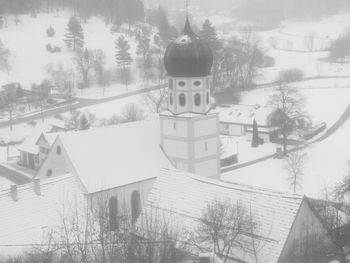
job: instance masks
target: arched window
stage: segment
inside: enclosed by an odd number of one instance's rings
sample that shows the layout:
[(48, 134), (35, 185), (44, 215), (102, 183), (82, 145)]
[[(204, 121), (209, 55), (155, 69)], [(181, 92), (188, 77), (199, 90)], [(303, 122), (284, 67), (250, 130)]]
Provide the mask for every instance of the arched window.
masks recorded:
[(114, 230), (118, 229), (118, 201), (117, 197), (113, 196), (112, 196), (109, 201), (109, 224), (110, 230)]
[(59, 155), (61, 154), (61, 147), (59, 146), (57, 146), (56, 150), (56, 154)]
[(201, 95), (198, 93), (196, 93), (194, 97), (194, 102), (196, 106), (199, 106), (201, 103)]
[(140, 195), (139, 191), (136, 191), (136, 190), (132, 192), (131, 199), (131, 209), (132, 223), (135, 223), (140, 213), (141, 209), (141, 204)]
[(179, 102), (180, 106), (183, 106), (181, 107), (185, 106), (186, 102), (186, 98), (185, 94), (181, 93), (179, 96)]
[(173, 105), (173, 96), (171, 92), (170, 94), (170, 98), (169, 99), (170, 105)]
[(46, 175), (48, 177), (52, 176), (52, 169), (48, 169)]
[(206, 102), (208, 105), (210, 101), (209, 94), (208, 92), (206, 95)]

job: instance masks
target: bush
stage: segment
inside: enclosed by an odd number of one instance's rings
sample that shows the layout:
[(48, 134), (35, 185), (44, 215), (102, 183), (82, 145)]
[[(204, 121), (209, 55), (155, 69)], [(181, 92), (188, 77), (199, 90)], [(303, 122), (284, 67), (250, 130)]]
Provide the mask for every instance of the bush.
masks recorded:
[(298, 69), (288, 69), (280, 72), (277, 79), (277, 82), (288, 83), (300, 81), (304, 79), (304, 73), (302, 70)]
[(46, 45), (46, 50), (51, 53), (57, 53), (61, 52), (61, 48), (57, 46), (52, 46), (50, 43)]
[(51, 38), (52, 37), (55, 35), (55, 31), (53, 27), (51, 25), (46, 31), (47, 36)]

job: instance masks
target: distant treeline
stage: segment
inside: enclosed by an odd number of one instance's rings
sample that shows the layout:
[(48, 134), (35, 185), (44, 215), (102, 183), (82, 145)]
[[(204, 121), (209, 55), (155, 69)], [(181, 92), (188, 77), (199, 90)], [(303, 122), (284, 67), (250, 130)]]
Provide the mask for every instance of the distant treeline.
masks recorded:
[(288, 19), (315, 19), (334, 14), (345, 12), (350, 10), (350, 0), (245, 0), (235, 9), (234, 14), (238, 19), (251, 21), (255, 22), (263, 27), (272, 27), (278, 25), (281, 20)]
[(130, 23), (144, 19), (144, 6), (141, 0), (0, 0), (0, 14), (15, 14), (34, 13), (40, 11), (49, 11), (61, 8), (72, 8), (83, 17), (87, 18), (92, 15), (103, 15), (112, 22), (119, 23), (125, 22)]

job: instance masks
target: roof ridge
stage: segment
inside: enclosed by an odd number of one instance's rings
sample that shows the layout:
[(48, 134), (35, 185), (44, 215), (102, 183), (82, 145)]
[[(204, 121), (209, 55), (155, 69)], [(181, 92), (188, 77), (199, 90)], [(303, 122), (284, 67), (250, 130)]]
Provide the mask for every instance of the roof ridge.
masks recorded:
[[(233, 182), (224, 181), (211, 178), (208, 178), (194, 174), (184, 172), (174, 169), (173, 172), (180, 175), (185, 175), (190, 177), (194, 180), (200, 182), (209, 184), (214, 185), (219, 187), (223, 187), (242, 191), (259, 193), (269, 195), (279, 196), (281, 197), (294, 199), (298, 199), (302, 200), (304, 196), (303, 195), (293, 194), (278, 191), (266, 188), (259, 187)], [(168, 168), (163, 168), (163, 170), (167, 170), (169, 174), (172, 170)]]

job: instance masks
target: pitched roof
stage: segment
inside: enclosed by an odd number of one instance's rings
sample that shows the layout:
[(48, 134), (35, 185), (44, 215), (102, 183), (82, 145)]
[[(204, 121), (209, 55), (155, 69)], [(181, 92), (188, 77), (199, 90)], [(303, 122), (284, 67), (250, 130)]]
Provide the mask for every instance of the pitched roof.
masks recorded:
[[(259, 252), (260, 258), (264, 258), (269, 262), (277, 262), (289, 233), (298, 210), (303, 200), (302, 196), (286, 194), (270, 190), (238, 184), (224, 182), (195, 175), (167, 169), (164, 169), (158, 177), (148, 197), (146, 207), (156, 208), (171, 216), (172, 220), (176, 221), (175, 224), (179, 224), (193, 230), (197, 228), (198, 222), (206, 206), (215, 200), (228, 200), (235, 203), (240, 202), (246, 208), (251, 209), (253, 215), (259, 226), (257, 234), (261, 239), (266, 240), (266, 244), (263, 244)], [(249, 262), (250, 255), (241, 251), (237, 252), (234, 258)]]
[(248, 125), (252, 125), (255, 118), (257, 122), (258, 126), (269, 126), (269, 117), (276, 109), (272, 107), (256, 105), (248, 105), (238, 104), (236, 105), (225, 105), (220, 107), (216, 107), (215, 111), (219, 112), (219, 116), (220, 122), (239, 124)]
[(59, 177), (42, 180), (40, 184), (41, 194), (37, 195), (34, 191), (33, 183), (29, 183), (24, 185), (18, 186), (18, 201), (15, 201), (11, 198), (10, 189), (0, 191), (0, 205), (1, 209), (0, 220), (0, 255), (17, 254), (31, 248), (30, 244), (41, 244), (47, 242), (44, 234), (61, 224), (61, 219), (60, 214), (64, 206), (68, 206), (72, 201), (76, 202), (78, 198), (82, 197), (82, 192), (75, 176), (69, 174)]
[(89, 193), (100, 191), (154, 178), (158, 175), (161, 168), (172, 166), (160, 146), (159, 125), (159, 120), (153, 120), (151, 121), (142, 121), (82, 131), (74, 131), (60, 134), (59, 137), (74, 169)]
[(42, 135), (49, 144), (50, 145), (52, 145), (54, 141), (57, 136), (57, 134), (47, 134), (42, 132), (44, 131), (40, 130), (35, 130), (35, 131), (28, 135), (22, 143), (22, 144), (17, 147), (18, 150), (21, 151), (28, 152), (34, 154), (38, 154), (39, 152), (39, 147), (37, 144)]

